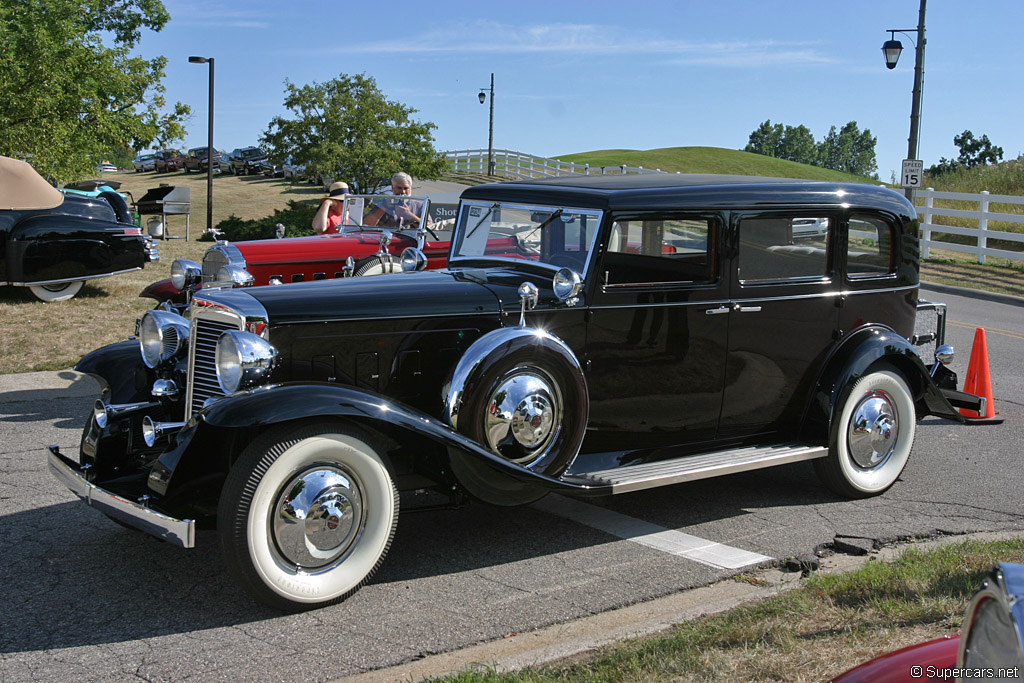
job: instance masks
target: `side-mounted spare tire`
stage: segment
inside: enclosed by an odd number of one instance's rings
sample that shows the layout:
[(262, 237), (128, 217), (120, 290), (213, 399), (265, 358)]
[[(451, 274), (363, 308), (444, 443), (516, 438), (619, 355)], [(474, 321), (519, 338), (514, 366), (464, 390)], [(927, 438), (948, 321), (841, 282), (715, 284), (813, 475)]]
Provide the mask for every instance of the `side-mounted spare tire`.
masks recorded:
[(558, 478), (571, 463), (582, 444), (589, 412), (589, 398), (585, 380), (579, 361), (565, 343), (544, 331), (523, 327), (498, 329), (482, 336), (466, 352), (454, 370), (446, 395), (446, 415), (451, 425), (490, 451), (522, 467), (552, 478)]

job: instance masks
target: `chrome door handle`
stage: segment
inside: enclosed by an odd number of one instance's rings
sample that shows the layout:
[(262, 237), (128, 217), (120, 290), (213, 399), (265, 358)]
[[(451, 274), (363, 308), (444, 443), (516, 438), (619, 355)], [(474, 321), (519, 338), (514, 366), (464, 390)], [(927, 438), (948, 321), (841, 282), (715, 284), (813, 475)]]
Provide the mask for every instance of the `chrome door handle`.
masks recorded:
[(727, 313), (730, 311), (729, 307), (722, 305), (717, 308), (713, 309), (706, 309), (705, 314), (708, 315), (715, 315)]
[(758, 312), (762, 311), (761, 306), (742, 306), (739, 304), (734, 304), (733, 310), (740, 313), (745, 313)]

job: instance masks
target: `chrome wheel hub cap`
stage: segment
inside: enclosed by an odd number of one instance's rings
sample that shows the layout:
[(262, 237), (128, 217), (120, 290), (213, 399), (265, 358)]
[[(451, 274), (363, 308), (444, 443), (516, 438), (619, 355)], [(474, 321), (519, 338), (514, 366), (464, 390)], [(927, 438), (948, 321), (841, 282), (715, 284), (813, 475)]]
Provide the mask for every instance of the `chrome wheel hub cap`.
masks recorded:
[(358, 482), (352, 474), (334, 465), (318, 464), (297, 474), (281, 490), (275, 503), (271, 527), (271, 533), (277, 550), (287, 562), (301, 569), (315, 569), (336, 563), (350, 552), (362, 531), (364, 519), (363, 497)]
[(543, 454), (557, 433), (561, 419), (560, 396), (553, 381), (539, 371), (516, 370), (499, 382), (489, 398), (485, 420), (485, 433), (487, 444), (491, 450), (520, 464), (527, 464)]
[(853, 414), (848, 435), (848, 448), (855, 464), (862, 469), (873, 469), (885, 463), (891, 455), (898, 440), (899, 426), (896, 408), (888, 395), (882, 392), (872, 392), (861, 399)]

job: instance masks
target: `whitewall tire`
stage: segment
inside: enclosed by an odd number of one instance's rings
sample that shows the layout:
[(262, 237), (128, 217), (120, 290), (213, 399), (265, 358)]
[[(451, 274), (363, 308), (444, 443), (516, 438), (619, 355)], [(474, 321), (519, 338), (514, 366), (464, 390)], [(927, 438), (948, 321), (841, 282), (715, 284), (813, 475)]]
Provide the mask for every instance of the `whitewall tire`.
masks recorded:
[(355, 426), (341, 422), (319, 421), (297, 425), (290, 424), (271, 429), (248, 446), (233, 466), (224, 487), (218, 509), (218, 530), (225, 562), (232, 576), (263, 603), (285, 611), (299, 611), (341, 602), (368, 581), (380, 565), (393, 540), (399, 512), (398, 495), (383, 454), (370, 435)]
[(70, 282), (57, 284), (37, 285), (30, 285), (29, 289), (36, 298), (46, 303), (68, 300), (76, 296), (85, 284), (84, 280)]
[(862, 498), (881, 494), (897, 481), (909, 459), (916, 431), (916, 414), (911, 392), (906, 382), (900, 374), (890, 369), (881, 369), (865, 375), (856, 382), (834, 417), (833, 438), (828, 457), (814, 461), (818, 474), (833, 491), (849, 498)]

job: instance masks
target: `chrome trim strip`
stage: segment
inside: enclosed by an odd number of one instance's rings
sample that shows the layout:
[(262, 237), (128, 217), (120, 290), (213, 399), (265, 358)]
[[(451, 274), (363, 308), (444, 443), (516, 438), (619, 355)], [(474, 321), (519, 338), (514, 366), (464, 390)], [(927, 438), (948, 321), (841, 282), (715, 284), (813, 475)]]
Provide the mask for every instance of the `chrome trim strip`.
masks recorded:
[(179, 520), (143, 506), (98, 487), (87, 481), (72, 462), (60, 453), (58, 446), (50, 446), (48, 460), (50, 470), (54, 477), (66, 486), (86, 504), (128, 525), (182, 548), (193, 548), (195, 544), (195, 521), (190, 519)]
[(70, 278), (42, 281), (20, 282), (15, 282), (5, 283), (14, 286), (27, 286), (38, 285), (57, 284), (90, 280), (133, 272), (143, 269), (138, 267), (108, 273)]

